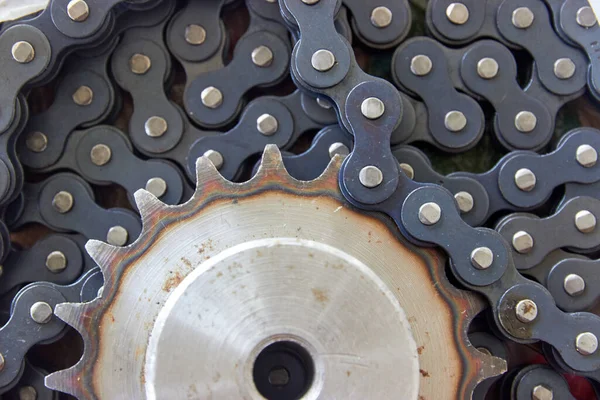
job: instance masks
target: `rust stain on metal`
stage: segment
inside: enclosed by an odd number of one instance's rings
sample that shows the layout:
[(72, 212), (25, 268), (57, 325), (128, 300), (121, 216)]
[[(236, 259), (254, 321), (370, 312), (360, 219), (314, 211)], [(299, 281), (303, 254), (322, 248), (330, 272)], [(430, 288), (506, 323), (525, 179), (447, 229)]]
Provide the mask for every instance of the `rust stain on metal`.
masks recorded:
[(200, 245), (196, 245), (198, 253), (199, 254), (201, 254), (208, 250), (209, 251), (213, 250), (214, 249), (214, 245), (212, 239), (208, 239), (207, 241)]
[[(523, 339), (528, 339), (532, 337), (532, 332), (533, 326), (530, 324), (523, 323), (516, 318), (515, 309), (519, 301), (523, 300), (523, 296), (510, 292), (506, 296), (506, 300), (501, 303), (499, 307), (499, 318), (502, 325), (507, 332), (516, 337)], [(527, 305), (526, 312), (531, 312), (533, 308)]]
[[(102, 324), (110, 314), (112, 306), (122, 294), (120, 284), (135, 270), (139, 260), (148, 252), (167, 234), (189, 218), (193, 218), (211, 208), (245, 202), (258, 201), (263, 197), (275, 195), (304, 201), (318, 198), (320, 205), (326, 209), (332, 204), (336, 213), (346, 219), (350, 218), (360, 230), (363, 220), (370, 230), (366, 241), (372, 241), (376, 247), (383, 245), (393, 247), (406, 257), (401, 262), (419, 266), (411, 269), (413, 282), (424, 283), (425, 290), (437, 292), (435, 298), (440, 307), (448, 311), (447, 319), (453, 322), (448, 326), (453, 332), (447, 332), (449, 354), (455, 359), (460, 375), (452, 382), (457, 386), (451, 389), (456, 398), (466, 398), (475, 386), (484, 367), (491, 372), (476, 355), (477, 351), (467, 345), (466, 327), (482, 303), (479, 299), (460, 291), (449, 284), (443, 268), (444, 261), (436, 251), (419, 248), (408, 243), (403, 239), (381, 242), (388, 234), (399, 236), (397, 228), (393, 227), (387, 217), (357, 210), (345, 202), (338, 186), (338, 174), (342, 159), (337, 156), (324, 174), (317, 180), (308, 184), (296, 181), (281, 170), (280, 166), (267, 159), (260, 177), (235, 187), (218, 176), (206, 178), (201, 188), (189, 202), (183, 205), (162, 210), (145, 221), (151, 228), (126, 250), (118, 250), (106, 263), (111, 272), (107, 277), (103, 299), (86, 312), (85, 328), (88, 346), (84, 350), (84, 363), (74, 377), (78, 382), (74, 387), (81, 388), (81, 393), (99, 393), (99, 375), (94, 368), (96, 361), (102, 358), (102, 352), (109, 351), (102, 343), (103, 331), (111, 328)], [(169, 292), (179, 285), (185, 277), (178, 270), (166, 279), (162, 288), (165, 292)], [(325, 305), (329, 300), (328, 293), (315, 287), (311, 292), (316, 301)], [(211, 239), (196, 247), (199, 255), (215, 250)], [(411, 325), (418, 326), (416, 318), (409, 315), (408, 320)], [(421, 376), (428, 377), (430, 373), (422, 369)], [(145, 382), (143, 369), (139, 381)], [(418, 347), (420, 355), (425, 346)], [(339, 208), (339, 203), (344, 204), (343, 209)], [(426, 400), (421, 394), (419, 400)]]
[(329, 301), (329, 298), (327, 294), (324, 290), (316, 288), (312, 288), (314, 289), (311, 289), (313, 295), (316, 301), (324, 305)]
[(166, 292), (170, 292), (180, 284), (184, 278), (180, 272), (179, 271), (175, 271), (165, 282), (163, 285), (162, 289)]
[(192, 268), (192, 264), (190, 260), (185, 257), (181, 257), (181, 261), (189, 268), (191, 269)]

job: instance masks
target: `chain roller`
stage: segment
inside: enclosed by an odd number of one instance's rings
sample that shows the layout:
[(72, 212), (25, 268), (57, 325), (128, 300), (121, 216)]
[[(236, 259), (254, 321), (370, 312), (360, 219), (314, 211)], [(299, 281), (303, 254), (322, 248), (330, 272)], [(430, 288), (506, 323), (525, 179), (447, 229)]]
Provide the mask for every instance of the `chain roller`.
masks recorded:
[[(596, 307), (600, 291), (594, 271), (600, 243), (596, 219), (600, 214), (597, 156), (600, 132), (592, 128), (576, 128), (561, 137), (554, 150), (541, 155), (553, 138), (558, 111), (587, 90), (600, 99), (595, 52), (598, 23), (585, 0), (430, 0), (424, 21), (435, 40), (424, 37), (406, 39), (414, 17), (407, 1), (384, 0), (376, 5), (355, 0), (246, 0), (250, 23), (229, 57), (230, 36), (222, 16), (235, 8), (234, 0), (191, 1), (176, 10), (175, 2), (151, 0), (85, 0), (75, 7), (67, 0), (53, 0), (37, 16), (3, 24), (0, 36), (0, 72), (3, 88), (0, 100), (0, 203), (4, 222), (0, 220), (1, 304), (12, 300), (9, 320), (0, 330), (0, 393), (21, 394), (20, 390), (31, 386), (39, 398), (57, 398), (40, 384), (43, 373), (27, 362), (26, 353), (34, 345), (56, 342), (66, 332), (64, 323), (52, 314), (56, 303), (92, 301), (100, 292), (104, 278), (82, 246), (87, 239), (98, 239), (119, 247), (133, 243), (141, 231), (140, 217), (129, 209), (101, 207), (95, 193), (100, 187), (115, 184), (125, 189), (131, 208), (136, 209), (132, 194), (142, 187), (168, 205), (179, 205), (191, 197), (197, 158), (206, 156), (226, 180), (247, 179), (248, 165), (270, 143), (283, 150), (283, 163), (293, 178), (309, 181), (318, 177), (337, 154), (345, 157), (339, 176), (340, 189), (348, 202), (359, 209), (387, 214), (407, 239), (418, 246), (438, 246), (449, 256), (449, 269), (461, 286), (483, 295), (489, 301), (496, 334), (525, 346), (541, 340), (546, 358), (555, 369), (540, 365), (511, 370), (501, 382), (490, 378), (478, 386), (473, 398), (484, 398), (493, 384), (511, 399), (573, 398), (560, 372), (568, 372), (600, 382), (600, 353), (580, 341), (600, 334), (600, 319), (589, 311)], [(444, 175), (436, 172), (425, 153), (405, 144), (426, 142), (445, 152), (463, 152), (477, 145), (484, 134), (488, 102), (493, 107), (491, 130), (500, 144), (509, 150), (491, 170), (479, 174), (460, 172)], [(390, 61), (394, 84), (363, 71), (351, 44), (354, 35), (368, 49), (395, 49)], [(58, 78), (53, 104), (31, 118), (25, 96), (33, 87), (47, 84)], [(12, 244), (6, 223), (12, 232), (34, 222), (54, 231), (24, 250)], [(470, 333), (470, 342), (481, 351), (505, 359), (509, 356), (503, 341), (483, 332)], [(121, 91), (128, 92), (134, 104), (127, 134), (112, 125), (122, 109)], [(262, 96), (263, 90), (285, 82), (288, 72), (296, 86), (281, 96)], [(53, 174), (36, 183), (25, 183), (22, 164), (33, 173)], [(305, 134), (318, 131), (307, 150), (294, 155)], [(501, 211), (515, 212), (500, 219), (493, 230), (485, 227)], [(171, 56), (183, 67), (186, 81), (173, 80), (179, 69)], [(512, 52), (528, 52), (524, 68)], [(182, 107), (172, 99), (176, 90), (182, 91)]]

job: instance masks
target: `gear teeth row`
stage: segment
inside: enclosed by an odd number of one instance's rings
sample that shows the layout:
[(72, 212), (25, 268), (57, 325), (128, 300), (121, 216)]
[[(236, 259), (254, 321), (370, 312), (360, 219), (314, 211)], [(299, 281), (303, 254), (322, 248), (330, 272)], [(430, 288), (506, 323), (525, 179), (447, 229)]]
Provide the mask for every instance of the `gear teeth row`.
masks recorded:
[[(155, 233), (163, 218), (170, 213), (188, 212), (195, 213), (202, 212), (198, 205), (211, 201), (215, 194), (222, 193), (238, 194), (247, 190), (253, 190), (253, 183), (274, 182), (273, 189), (277, 189), (281, 181), (289, 182), (300, 190), (325, 181), (336, 182), (343, 158), (340, 154), (333, 157), (323, 174), (313, 181), (299, 181), (289, 175), (284, 165), (281, 154), (277, 146), (269, 145), (265, 147), (257, 173), (251, 180), (245, 183), (236, 183), (226, 180), (207, 157), (198, 158), (196, 164), (197, 188), (191, 199), (182, 205), (170, 206), (165, 204), (148, 191), (141, 189), (135, 192), (135, 200), (143, 222), (143, 230), (137, 241), (126, 247), (117, 247), (98, 240), (89, 240), (85, 247), (92, 258), (99, 266), (105, 278), (105, 285), (102, 292), (102, 296), (89, 303), (64, 303), (56, 306), (55, 315), (78, 331), (84, 339), (84, 355), (73, 367), (53, 373), (46, 377), (46, 385), (51, 389), (67, 393), (81, 399), (89, 397), (89, 390), (81, 386), (83, 381), (81, 377), (91, 365), (85, 363), (95, 359), (95, 338), (90, 336), (90, 329), (85, 325), (94, 321), (94, 315), (102, 308), (102, 304), (109, 299), (116, 289), (112, 275), (119, 274), (114, 269), (118, 264), (122, 263), (128, 252), (145, 245), (146, 236)], [(480, 371), (482, 379), (500, 372), (493, 368)], [(473, 350), (473, 354), (480, 359), (483, 366), (485, 356)], [(477, 302), (479, 309), (483, 306), (481, 302)]]

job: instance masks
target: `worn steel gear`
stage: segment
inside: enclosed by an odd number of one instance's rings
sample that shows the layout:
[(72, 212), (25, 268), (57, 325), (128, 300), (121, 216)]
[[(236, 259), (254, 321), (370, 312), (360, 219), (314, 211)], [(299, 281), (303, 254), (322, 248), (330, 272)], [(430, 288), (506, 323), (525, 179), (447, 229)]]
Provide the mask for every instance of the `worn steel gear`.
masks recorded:
[(197, 160), (197, 189), (191, 200), (181, 206), (167, 206), (142, 189), (134, 194), (143, 219), (143, 232), (134, 244), (120, 248), (93, 240), (85, 246), (102, 270), (106, 281), (100, 297), (90, 303), (65, 303), (56, 307), (55, 314), (78, 330), (84, 338), (85, 349), (82, 359), (72, 368), (52, 374), (45, 379), (48, 386), (83, 399), (257, 398), (338, 398), (469, 399), (476, 383), (505, 371), (505, 361), (474, 349), (467, 337), (468, 324), (485, 304), (477, 295), (452, 287), (444, 273), (445, 261), (438, 251), (418, 248), (405, 242), (390, 222), (380, 216), (358, 211), (345, 202), (337, 184), (342, 157), (336, 155), (320, 178), (308, 182), (295, 180), (286, 172), (277, 147), (269, 145), (255, 178), (241, 185), (224, 180), (206, 156)]

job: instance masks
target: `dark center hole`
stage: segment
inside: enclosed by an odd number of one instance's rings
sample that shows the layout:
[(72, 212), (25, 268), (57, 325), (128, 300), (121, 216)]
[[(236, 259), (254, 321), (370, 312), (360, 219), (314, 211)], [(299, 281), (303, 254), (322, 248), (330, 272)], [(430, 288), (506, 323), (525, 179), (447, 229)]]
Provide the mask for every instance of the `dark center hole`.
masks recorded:
[(312, 383), (314, 375), (314, 364), (308, 352), (301, 346), (295, 342), (287, 341), (282, 341), (271, 344), (260, 352), (255, 361), (253, 369), (253, 378), (257, 389), (262, 396), (269, 400), (289, 400), (300, 399), (308, 390)]
[(268, 379), (270, 384), (274, 386), (286, 386), (289, 382), (289, 372), (283, 367), (276, 367), (270, 371)]

